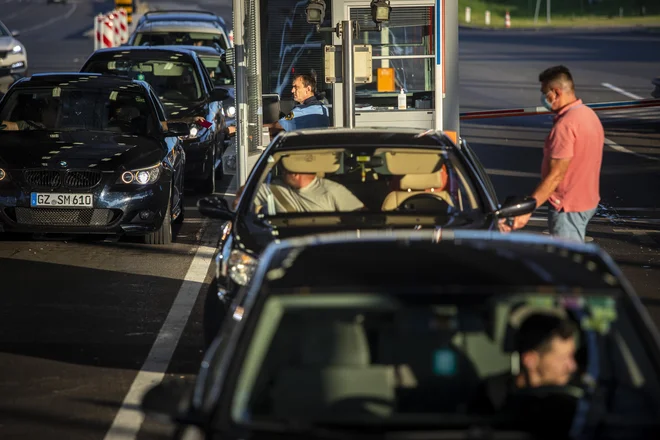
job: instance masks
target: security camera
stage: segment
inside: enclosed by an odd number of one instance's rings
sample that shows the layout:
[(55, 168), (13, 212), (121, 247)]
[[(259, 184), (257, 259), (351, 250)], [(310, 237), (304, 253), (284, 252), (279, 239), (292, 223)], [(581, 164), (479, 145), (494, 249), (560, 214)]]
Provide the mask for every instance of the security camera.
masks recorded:
[(391, 9), (389, 0), (372, 0), (371, 5), (371, 12), (373, 21), (378, 24), (389, 21), (390, 17)]
[(326, 6), (324, 0), (310, 0), (306, 8), (306, 16), (307, 22), (311, 24), (320, 25), (324, 20)]

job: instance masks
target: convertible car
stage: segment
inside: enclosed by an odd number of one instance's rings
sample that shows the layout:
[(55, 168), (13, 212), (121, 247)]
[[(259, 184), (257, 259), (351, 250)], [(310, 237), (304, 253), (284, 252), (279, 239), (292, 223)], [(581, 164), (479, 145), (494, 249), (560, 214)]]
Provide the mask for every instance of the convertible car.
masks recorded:
[(249, 282), (261, 252), (273, 240), (320, 232), (371, 229), (409, 229), (461, 228), (495, 230), (500, 219), (532, 212), (536, 207), (535, 198), (510, 198), (501, 206), (490, 180), (474, 153), (464, 141), (457, 144), (440, 132), (408, 129), (355, 129), (331, 128), (293, 131), (279, 134), (263, 153), (248, 179), (235, 212), (220, 196), (202, 199), (197, 203), (202, 214), (226, 220), (216, 256), (216, 276), (207, 295), (204, 318), (206, 343), (215, 336), (221, 320), (223, 303), (234, 296), (237, 289)]

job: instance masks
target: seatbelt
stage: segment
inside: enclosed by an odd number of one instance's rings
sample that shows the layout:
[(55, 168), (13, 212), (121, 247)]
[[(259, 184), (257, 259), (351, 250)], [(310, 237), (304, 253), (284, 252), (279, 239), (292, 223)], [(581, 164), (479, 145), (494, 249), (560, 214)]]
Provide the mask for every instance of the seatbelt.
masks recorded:
[(270, 185), (270, 189), (274, 196), (277, 200), (284, 208), (286, 212), (297, 212), (297, 211), (286, 198), (283, 193), (280, 187), (276, 185)]

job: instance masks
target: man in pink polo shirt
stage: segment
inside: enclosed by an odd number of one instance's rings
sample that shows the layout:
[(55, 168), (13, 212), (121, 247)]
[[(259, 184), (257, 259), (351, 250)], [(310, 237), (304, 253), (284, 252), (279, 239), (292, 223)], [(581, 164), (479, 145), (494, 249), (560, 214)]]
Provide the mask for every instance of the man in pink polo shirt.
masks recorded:
[[(551, 235), (584, 242), (588, 223), (594, 215), (600, 199), (599, 184), (604, 142), (604, 129), (597, 115), (576, 97), (571, 72), (564, 66), (554, 66), (543, 71), (538, 77), (541, 84), (541, 101), (545, 107), (555, 113), (553, 127), (545, 141), (542, 168), (542, 180), (532, 195), (537, 201), (537, 208), (547, 201), (549, 205), (548, 224)], [(531, 214), (514, 218), (513, 229), (504, 222), (500, 222), (500, 228), (502, 232), (523, 228), (529, 221)]]

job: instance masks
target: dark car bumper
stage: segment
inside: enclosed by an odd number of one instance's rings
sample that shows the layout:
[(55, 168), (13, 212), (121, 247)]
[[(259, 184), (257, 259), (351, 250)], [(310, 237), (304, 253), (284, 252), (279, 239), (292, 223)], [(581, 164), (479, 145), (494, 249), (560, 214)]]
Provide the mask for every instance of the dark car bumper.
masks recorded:
[[(0, 188), (0, 231), (34, 233), (127, 234), (144, 235), (160, 228), (167, 210), (168, 200), (170, 196), (170, 183), (162, 180), (157, 183), (139, 188), (129, 188), (117, 185), (102, 186), (91, 190), (31, 190), (15, 186)], [(46, 193), (93, 194), (93, 208), (49, 207), (31, 208), (31, 192)]]

